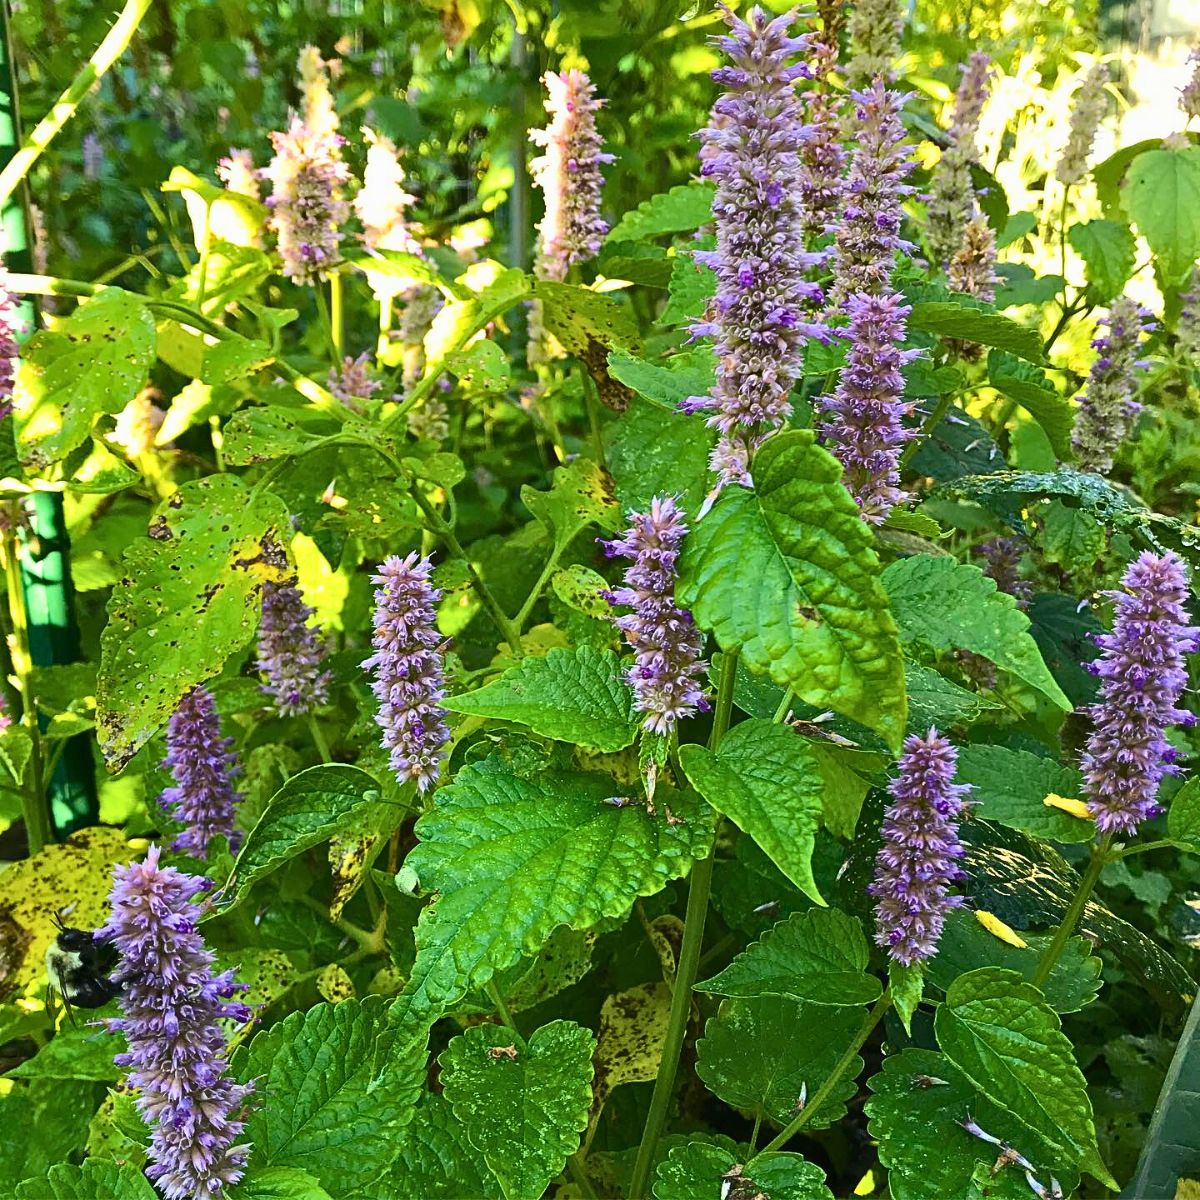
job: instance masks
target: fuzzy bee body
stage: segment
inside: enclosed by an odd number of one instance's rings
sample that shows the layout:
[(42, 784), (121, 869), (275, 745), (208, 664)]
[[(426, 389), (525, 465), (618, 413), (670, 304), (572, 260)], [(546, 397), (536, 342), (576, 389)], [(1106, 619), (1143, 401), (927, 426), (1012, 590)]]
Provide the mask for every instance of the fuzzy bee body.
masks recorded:
[(47, 973), (51, 984), (60, 993), (69, 1014), (72, 1008), (95, 1009), (101, 1007), (120, 994), (120, 987), (108, 975), (115, 963), (115, 955), (111, 947), (96, 941), (92, 932), (66, 926), (59, 922), (59, 934), (46, 950)]

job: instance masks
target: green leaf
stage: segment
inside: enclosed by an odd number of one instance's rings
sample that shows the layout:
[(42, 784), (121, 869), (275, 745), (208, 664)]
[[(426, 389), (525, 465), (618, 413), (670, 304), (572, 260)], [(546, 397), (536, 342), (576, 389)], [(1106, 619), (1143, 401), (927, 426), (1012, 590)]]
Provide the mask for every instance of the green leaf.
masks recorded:
[(279, 539), (290, 525), (281, 502), (269, 493), (252, 494), (238, 478), (225, 474), (186, 483), (163, 504), (151, 523), (149, 535), (130, 543), (121, 560), (121, 576), (108, 602), (108, 622), (101, 637), (101, 662), (97, 684), (97, 721), (100, 744), (110, 769), (119, 770), (170, 716), (187, 690), (221, 672), (226, 657), (249, 642), (257, 624), (261, 581), (282, 581), (287, 565)]
[[(1027, 948), (1023, 949), (1007, 944), (986, 930), (971, 911), (957, 909), (948, 914), (935, 957), (926, 964), (929, 980), (946, 991), (957, 977), (981, 967), (989, 966), (1017, 972), (1030, 982), (1051, 939), (1051, 935), (1040, 936), (1026, 935)], [(1071, 937), (1041, 989), (1048, 1004), (1059, 1013), (1077, 1012), (1094, 1000), (1100, 987), (1101, 960), (1091, 954), (1091, 945), (1084, 937)]]
[(229, 1191), (229, 1200), (334, 1200), (330, 1195), (309, 1172), (295, 1168), (279, 1167), (251, 1168), (236, 1187)]
[(230, 880), (216, 897), (220, 913), (227, 913), (246, 899), (255, 883), (289, 860), (349, 828), (358, 829), (382, 803), (379, 783), (362, 769), (337, 762), (313, 766), (289, 777), (280, 789), (275, 792), (239, 851)]
[[(861, 1009), (808, 1004), (776, 996), (724, 999), (716, 1015), (706, 1022), (704, 1036), (696, 1043), (696, 1073), (712, 1092), (729, 1105), (752, 1116), (766, 1118), (783, 1127), (798, 1113), (802, 1094), (809, 1100), (830, 1076), (862, 1025)], [(857, 1091), (855, 1080), (862, 1069), (862, 1060), (856, 1055), (808, 1128), (826, 1128), (845, 1116), (845, 1104)]]
[(1130, 218), (1149, 245), (1167, 281), (1173, 283), (1181, 282), (1200, 256), (1200, 148), (1189, 146), (1182, 149), (1149, 150), (1139, 155), (1129, 168), (1123, 191), (1123, 205)]
[[(18, 1183), (37, 1177), (36, 1185), (41, 1191), (26, 1192), (22, 1200), (45, 1200), (45, 1180), (51, 1167), (76, 1156), (85, 1144), (89, 1122), (105, 1091), (103, 1085), (94, 1082), (40, 1079), (16, 1084), (0, 1098), (0, 1129), (4, 1130), (0, 1143), (0, 1195), (14, 1195)], [(78, 1183), (73, 1171), (64, 1177), (67, 1188)], [(84, 1200), (92, 1200), (85, 1189), (82, 1194)]]
[(422, 1200), (462, 1200), (466, 1196), (476, 1200), (499, 1200), (502, 1194), (498, 1183), (479, 1160), (479, 1154), (468, 1141), (466, 1128), (453, 1113), (447, 1100), (442, 1094), (427, 1094), (421, 1101), (400, 1142), (398, 1155), (380, 1183), (379, 1194), (383, 1196), (418, 1197)]
[(722, 650), (740, 649), (747, 667), (793, 689), (803, 701), (848, 715), (897, 744), (904, 731), (906, 705), (902, 662), (896, 630), (880, 580), (872, 534), (840, 481), (841, 467), (827, 451), (815, 445), (813, 432), (793, 430), (767, 440), (753, 463), (754, 492), (734, 487), (726, 488), (712, 510), (689, 534), (681, 560), (679, 601), (691, 609), (699, 627), (712, 631)]
[(633, 710), (633, 696), (615, 653), (585, 645), (573, 649), (553, 648), (543, 657), (528, 657), (494, 681), (474, 691), (446, 698), (442, 706), (452, 712), (513, 722), (528, 727), (540, 735), (614, 753), (635, 741), (640, 718)]
[(693, 182), (674, 187), (644, 201), (634, 209), (627, 212), (608, 234), (606, 240), (611, 242), (644, 240), (670, 233), (692, 231), (712, 219), (712, 206), (715, 195), (715, 185), (705, 182)]
[(425, 1041), (400, 1044), (384, 997), (373, 996), (362, 1000), (348, 999), (336, 1004), (320, 1003), (304, 1012), (296, 1012), (256, 1035), (248, 1047), (237, 1052), (232, 1066), (240, 1080), (258, 1080), (244, 1138), (253, 1146), (252, 1167), (290, 1167), (306, 1171), (337, 1197), (378, 1177), (394, 1156), (398, 1130), (410, 1119), (425, 1080)]
[(551, 534), (556, 552), (561, 553), (581, 531), (593, 524), (607, 532), (614, 532), (620, 524), (620, 513), (612, 493), (611, 481), (603, 470), (589, 459), (577, 459), (572, 463), (555, 469), (550, 492), (540, 492), (526, 485), (521, 488), (521, 501)]
[(118, 288), (106, 288), (50, 329), (38, 331), (23, 347), (13, 395), (18, 455), (25, 466), (35, 470), (60, 460), (86, 440), (98, 415), (119, 413), (144, 386), (156, 354), (156, 321), (140, 299)]
[(778, 924), (736, 956), (731, 964), (711, 979), (695, 985), (698, 991), (729, 997), (781, 996), (817, 1004), (858, 1006), (875, 1003), (882, 991), (879, 981), (866, 973), (869, 957), (867, 941), (858, 920), (835, 909), (816, 909), (793, 914)]
[(202, 383), (213, 386), (224, 384), (247, 378), (268, 366), (276, 359), (269, 344), (261, 340), (244, 338), (237, 335), (228, 335), (207, 349), (204, 356), (200, 377)]
[(1077, 768), (1058, 764), (1054, 759), (997, 745), (971, 744), (959, 750), (957, 780), (973, 787), (970, 801), (976, 815), (1008, 825), (1034, 835), (1065, 843), (1089, 842), (1095, 833), (1094, 823), (1043, 803), (1051, 794), (1076, 800), (1081, 796), (1082, 778)]
[(533, 290), (534, 296), (542, 302), (542, 316), (544, 328), (557, 339), (568, 353), (580, 358), (586, 357), (593, 342), (607, 347), (634, 348), (640, 341), (637, 328), (626, 307), (608, 295), (577, 285), (548, 280), (537, 280)]
[(958, 724), (968, 724), (978, 719), (983, 710), (998, 708), (999, 704), (973, 693), (946, 679), (935, 670), (906, 659), (904, 664), (909, 705), (909, 730), (923, 733), (933, 725), (946, 730)]
[(1047, 561), (1063, 567), (1070, 573), (1080, 570), (1089, 570), (1100, 560), (1108, 544), (1104, 526), (1084, 508), (1069, 506), (1059, 500), (1053, 500), (1047, 505), (1043, 514), (1043, 527), (1040, 550)]
[[(989, 1176), (1000, 1149), (966, 1132), (961, 1123), (969, 1114), (983, 1130), (1018, 1149), (1033, 1165), (1046, 1185), (1052, 1172), (1074, 1191), (1069, 1158), (1048, 1146), (1015, 1119), (982, 1096), (945, 1056), (926, 1049), (908, 1048), (884, 1058), (882, 1070), (867, 1082), (873, 1094), (865, 1105), (871, 1136), (877, 1141), (880, 1162), (889, 1170), (889, 1194), (896, 1200), (982, 1200), (1024, 1200), (1033, 1195), (1020, 1169), (1011, 1165), (993, 1177)], [(988, 1179), (986, 1191), (971, 1186), (977, 1173)]]
[(680, 821), (674, 824), (635, 805), (617, 807), (607, 802), (615, 786), (610, 776), (564, 772), (536, 778), (521, 778), (495, 757), (462, 769), (453, 783), (435, 792), (434, 807), (417, 822), (418, 844), (405, 861), (425, 890), (440, 894), (422, 913), (416, 932), (417, 956), (405, 992), (396, 1003), (397, 1019), (427, 1024), (455, 1001), (525, 955), (535, 954), (558, 925), (584, 930), (605, 917), (624, 917), (638, 896), (656, 893), (668, 879), (686, 874), (692, 861), (707, 854), (713, 830), (697, 798), (660, 784), (657, 796)]
[(1107, 303), (1120, 294), (1133, 271), (1136, 259), (1136, 241), (1129, 226), (1113, 220), (1100, 219), (1071, 226), (1068, 233), (1068, 241), (1084, 260), (1089, 290), (1099, 303)]
[(112, 1161), (89, 1159), (79, 1166), (60, 1163), (50, 1167), (48, 1172), (41, 1178), (29, 1179), (17, 1185), (14, 1200), (157, 1200), (157, 1193), (139, 1169), (131, 1165), (120, 1166)]
[(1024, 326), (1006, 316), (949, 301), (926, 301), (913, 304), (907, 328), (1005, 350), (1032, 363), (1042, 363), (1044, 359), (1041, 337), (1037, 329)]
[(894, 960), (888, 960), (888, 979), (894, 1008), (901, 1021), (907, 1035), (911, 1036), (911, 1024), (923, 998), (925, 981), (925, 964), (920, 962), (907, 966)]
[(19, 788), (22, 784), (33, 753), (32, 735), (23, 725), (11, 724), (0, 732), (0, 762), (12, 782)]
[(1172, 840), (1190, 848), (1200, 849), (1200, 777), (1192, 776), (1174, 796), (1167, 814), (1168, 834)]
[(823, 903), (812, 875), (811, 859), (816, 831), (820, 823), (824, 782), (821, 770), (801, 739), (788, 726), (761, 719), (749, 719), (726, 733), (716, 754), (695, 743), (680, 747), (680, 761), (690, 782), (717, 812), (729, 817), (738, 827), (751, 836), (792, 882), (818, 903)]
[(464, 350), (455, 352), (447, 356), (446, 363), (448, 369), (460, 378), (460, 382), (469, 387), (478, 387), (490, 392), (504, 392), (511, 384), (511, 371), (507, 356), (497, 343), (485, 339), (474, 342)]
[(232, 416), (222, 429), (224, 455), (227, 463), (234, 465), (254, 465), (300, 453), (316, 446), (319, 442), (338, 431), (339, 426), (329, 416), (308, 411), (269, 406), (243, 409)]
[[(683, 1146), (672, 1148), (668, 1157), (659, 1164), (652, 1190), (655, 1200), (727, 1200), (734, 1196), (763, 1196), (773, 1200), (833, 1200), (833, 1195), (825, 1183), (825, 1174), (820, 1168), (796, 1154), (771, 1152), (758, 1155), (747, 1166), (725, 1147), (694, 1140)], [(729, 1187), (730, 1181), (736, 1181), (734, 1188)]]
[(993, 349), (988, 356), (988, 381), (997, 390), (1015, 400), (1026, 409), (1043, 430), (1058, 456), (1064, 458), (1071, 456), (1071, 437), (1074, 420), (1074, 411), (1069, 401), (1058, 393), (1043, 369), (1003, 350)]
[(524, 1046), (515, 1046), (513, 1031), (497, 1024), (478, 1025), (452, 1040), (439, 1059), (444, 1093), (467, 1135), (501, 1185), (505, 1200), (538, 1200), (579, 1144), (591, 1103), (592, 1054), (596, 1044), (589, 1030), (560, 1019), (538, 1029)]
[(700, 320), (709, 302), (716, 292), (716, 276), (714, 271), (706, 265), (697, 262), (693, 254), (685, 250), (679, 250), (673, 259), (669, 287), (669, 299), (659, 318), (660, 323), (664, 325), (689, 324)]
[[(7, 1073), (10, 1078), (69, 1080), (89, 1080), (116, 1083), (121, 1074), (113, 1061), (114, 1055), (126, 1051), (124, 1037), (90, 1025), (74, 1026), (64, 1024), (57, 1034), (34, 1054)], [(100, 1016), (117, 1014), (107, 1013)]]
[(649, 362), (618, 350), (612, 350), (608, 356), (609, 372), (613, 377), (656, 405), (669, 411), (678, 419), (678, 406), (692, 396), (706, 394), (711, 386), (711, 374), (696, 368), (685, 367), (673, 369)]
[(1052, 1145), (1071, 1152), (1076, 1162), (1097, 1180), (1115, 1189), (1115, 1181), (1100, 1157), (1087, 1084), (1075, 1060), (1073, 1047), (1061, 1030), (1059, 1018), (1044, 1000), (1040, 991), (1015, 972), (984, 967), (954, 980), (935, 1016), (935, 1033), (943, 1053), (991, 1102), (1006, 1110)]
[(1178, 1189), (1182, 1179), (1195, 1177), (1200, 1171), (1200, 1133), (1195, 1116), (1200, 1109), (1200, 996), (1194, 1002), (1152, 1112), (1150, 1124), (1135, 1173), (1121, 1194), (1122, 1200), (1146, 1200), (1150, 1198), (1183, 1195)]
[(997, 590), (995, 583), (978, 568), (943, 556), (918, 555), (891, 563), (882, 575), (904, 643), (919, 643), (936, 650), (964, 649), (977, 653), (1026, 682), (1066, 712), (1073, 707), (1046, 666), (1029, 632), (1030, 621), (1011, 596)]
[(502, 270), (483, 290), (462, 299), (450, 301), (438, 312), (423, 342), (427, 359), (425, 377), (441, 373), (449, 356), (463, 349), (474, 336), (507, 310), (531, 295), (532, 283), (530, 277), (516, 267)]

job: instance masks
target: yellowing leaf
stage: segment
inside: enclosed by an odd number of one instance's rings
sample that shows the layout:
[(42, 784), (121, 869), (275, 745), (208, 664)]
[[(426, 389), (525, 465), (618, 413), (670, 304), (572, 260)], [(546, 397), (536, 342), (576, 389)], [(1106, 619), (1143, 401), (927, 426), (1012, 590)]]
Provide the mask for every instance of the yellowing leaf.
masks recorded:
[(1073, 816), (1084, 819), (1091, 819), (1091, 814), (1086, 804), (1081, 800), (1063, 797), (1050, 792), (1043, 800), (1044, 806), (1057, 808)]
[(979, 924), (990, 933), (1002, 941), (1019, 949), (1027, 949), (1027, 942), (1009, 926), (993, 914), (982, 910), (976, 910), (974, 915)]

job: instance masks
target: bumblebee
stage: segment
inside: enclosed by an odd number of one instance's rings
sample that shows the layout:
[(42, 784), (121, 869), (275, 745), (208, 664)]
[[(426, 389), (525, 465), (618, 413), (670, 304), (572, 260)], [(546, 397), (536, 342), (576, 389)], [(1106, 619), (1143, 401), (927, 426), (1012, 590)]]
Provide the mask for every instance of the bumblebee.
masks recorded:
[(61, 996), (68, 1015), (73, 1019), (72, 1008), (95, 1009), (101, 1007), (120, 994), (120, 986), (112, 980), (109, 974), (116, 965), (117, 955), (115, 949), (106, 942), (96, 940), (93, 932), (66, 926), (57, 915), (53, 921), (60, 932), (47, 949), (46, 964), (50, 984)]

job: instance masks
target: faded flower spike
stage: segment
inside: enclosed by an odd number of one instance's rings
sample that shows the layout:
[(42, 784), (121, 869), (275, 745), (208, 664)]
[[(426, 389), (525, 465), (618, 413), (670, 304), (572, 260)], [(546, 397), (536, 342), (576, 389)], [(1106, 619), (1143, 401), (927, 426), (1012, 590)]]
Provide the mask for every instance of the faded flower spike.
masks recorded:
[(889, 289), (897, 251), (911, 252), (914, 247), (899, 236), (902, 220), (902, 201), (915, 190), (904, 181), (915, 165), (900, 115), (908, 96), (887, 90), (879, 78), (866, 91), (853, 93), (857, 141), (845, 187), (841, 222), (837, 228), (831, 301), (839, 306), (856, 291), (877, 295)]
[(227, 154), (218, 161), (216, 174), (228, 191), (256, 200), (260, 199), (259, 171), (254, 167), (251, 152), (246, 148), (230, 148)]
[(1200, 48), (1195, 48), (1189, 56), (1188, 63), (1191, 68), (1191, 72), (1188, 82), (1180, 91), (1179, 104), (1188, 121), (1200, 115)]
[(1194, 370), (1200, 367), (1200, 272), (1193, 269), (1189, 277), (1187, 287), (1180, 295), (1181, 307), (1175, 330), (1177, 347), (1186, 369)]
[(887, 82), (895, 78), (895, 63), (899, 55), (904, 19), (899, 0), (859, 0), (852, 6), (848, 26), (851, 49), (846, 67), (847, 81), (852, 88), (866, 86), (878, 76)]
[(160, 865), (160, 847), (151, 845), (144, 861), (115, 869), (109, 922), (95, 936), (114, 945), (120, 956), (114, 980), (121, 988), (122, 1017), (108, 1021), (110, 1030), (124, 1032), (130, 1049), (114, 1058), (117, 1065), (129, 1069), (128, 1082), (139, 1091), (136, 1107), (152, 1129), (147, 1173), (167, 1200), (193, 1200), (219, 1197), (241, 1178), (250, 1146), (235, 1144), (245, 1126), (240, 1116), (254, 1085), (242, 1085), (229, 1078), (225, 1038), (217, 1020), (249, 1021), (252, 1010), (231, 998), (246, 986), (235, 982), (231, 971), (213, 975), (213, 958), (196, 929), (203, 909), (194, 899), (212, 883)]
[(1153, 330), (1149, 312), (1130, 299), (1121, 297), (1113, 302), (1108, 316), (1100, 321), (1108, 330), (1091, 343), (1097, 354), (1076, 413), (1072, 442), (1081, 469), (1104, 475), (1111, 469), (1115, 452), (1131, 431), (1142, 406), (1134, 399), (1138, 373), (1147, 363), (1137, 357), (1142, 335)]
[(373, 644), (376, 652), (362, 664), (375, 675), (372, 689), (380, 704), (375, 720), (383, 733), (382, 746), (390, 752), (391, 768), (401, 782), (414, 781), (422, 793), (435, 783), (440, 773), (449, 732), (438, 702), (445, 696), (441, 639), (435, 625), (435, 605), (442, 593), (428, 582), (432, 566), (430, 558), (419, 559), (415, 551), (405, 558), (387, 557), (371, 580), (376, 585)]
[(1126, 569), (1121, 590), (1110, 593), (1115, 605), (1113, 631), (1095, 638), (1103, 653), (1087, 668), (1101, 680), (1100, 701), (1090, 709), (1094, 727), (1081, 759), (1088, 805), (1101, 834), (1128, 834), (1158, 811), (1155, 801), (1162, 776), (1175, 773), (1175, 751), (1164, 735), (1170, 724), (1193, 725), (1196, 717), (1176, 706), (1189, 680), (1184, 655), (1200, 650), (1200, 630), (1187, 623), (1188, 575), (1182, 562), (1172, 551), (1159, 555), (1145, 551)]
[(172, 848), (202, 859), (206, 858), (212, 838), (219, 835), (226, 838), (232, 851), (236, 851), (241, 838), (234, 827), (234, 815), (240, 796), (235, 792), (231, 780), (238, 772), (235, 755), (229, 750), (233, 739), (221, 737), (219, 718), (212, 694), (204, 687), (196, 687), (183, 696), (168, 723), (166, 739), (168, 751), (163, 765), (171, 772), (173, 784), (161, 793), (160, 804), (170, 817), (187, 827), (176, 837)]
[(261, 690), (272, 699), (276, 711), (283, 717), (309, 714), (327, 703), (331, 674), (321, 669), (325, 651), (320, 634), (309, 622), (314, 610), (305, 604), (297, 585), (297, 578), (293, 576), (284, 583), (264, 582), (259, 630), (257, 667), (264, 678)]
[(800, 149), (808, 133), (794, 82), (808, 73), (808, 67), (788, 60), (809, 45), (807, 37), (789, 37), (790, 14), (768, 22), (761, 9), (753, 8), (745, 21), (725, 12), (733, 32), (716, 40), (733, 64), (713, 71), (714, 79), (729, 89), (714, 104), (710, 125), (698, 133), (703, 144), (701, 173), (718, 181), (715, 203), (716, 251), (695, 253), (695, 259), (714, 268), (718, 288), (705, 322), (692, 326), (693, 337), (713, 336), (717, 367), (714, 393), (686, 401), (684, 410), (709, 412), (708, 424), (721, 433), (709, 463), (721, 488), (730, 482), (750, 486), (749, 462), (756, 445), (785, 420), (791, 411), (790, 390), (801, 370), (803, 345), (811, 338), (827, 338), (827, 329), (803, 320), (806, 308), (820, 300), (820, 289), (805, 279), (805, 273), (820, 258), (804, 250), (804, 224), (800, 200)]
[(341, 368), (331, 368), (328, 377), (328, 389), (336, 398), (353, 411), (361, 411), (361, 402), (368, 399), (383, 387), (382, 381), (376, 378), (372, 370), (372, 357), (369, 351), (364, 351), (356, 357), (344, 356)]
[(965, 853), (958, 836), (958, 821), (969, 786), (953, 783), (958, 755), (951, 742), (932, 727), (926, 736), (912, 735), (906, 740), (897, 775), (888, 787), (892, 798), (882, 828), (883, 845), (877, 856), (875, 878), (867, 892), (876, 899), (876, 942), (895, 960), (906, 967), (935, 955), (947, 912), (962, 905), (962, 897), (949, 894), (950, 885), (966, 877), (958, 863)]
[(631, 524), (623, 538), (603, 543), (609, 557), (622, 556), (632, 561), (624, 574), (624, 586), (609, 593), (609, 601), (633, 610), (615, 620), (635, 654), (635, 663), (626, 676), (635, 693), (635, 710), (644, 714), (643, 726), (649, 732), (668, 736), (680, 719), (710, 707), (700, 683), (704, 675), (702, 636), (689, 612), (675, 603), (676, 563), (687, 528), (674, 497), (653, 497), (648, 513), (631, 513)]
[(965, 227), (976, 204), (970, 169), (978, 157), (977, 137), (983, 108), (988, 96), (992, 68), (989, 56), (981, 51), (970, 55), (957, 90), (953, 119), (947, 134), (949, 143), (933, 172), (927, 205), (929, 220), (929, 243), (934, 259), (945, 265), (962, 244)]
[(901, 350), (906, 334), (905, 320), (911, 309), (898, 293), (880, 296), (858, 293), (847, 298), (850, 349), (835, 392), (817, 402), (825, 414), (821, 430), (822, 440), (844, 466), (844, 482), (868, 522), (881, 524), (893, 506), (906, 500), (906, 494), (899, 486), (901, 449), (904, 443), (916, 435), (914, 430), (904, 428), (903, 420), (912, 406), (902, 400), (904, 385), (902, 366), (921, 355), (921, 350)]
[(1066, 187), (1079, 182), (1085, 175), (1096, 134), (1107, 107), (1106, 87), (1110, 78), (1109, 67), (1103, 63), (1096, 63), (1088, 72), (1074, 97), (1067, 142), (1056, 167), (1056, 179)]
[(354, 199), (354, 209), (363, 227), (363, 244), (370, 250), (389, 250), (420, 254), (421, 248), (410, 230), (406, 214), (415, 197), (404, 190), (405, 172), (400, 162), (396, 146), (389, 138), (366, 127), (363, 131), (368, 147), (361, 188)]
[(547, 73), (543, 81), (548, 92), (544, 104), (551, 120), (548, 126), (529, 135), (545, 152), (530, 164), (535, 182), (544, 194), (545, 212), (539, 227), (539, 242), (535, 272), (540, 279), (563, 280), (571, 266), (589, 260), (597, 254), (608, 226), (599, 213), (603, 178), (600, 167), (615, 160), (613, 155), (601, 152), (602, 141), (596, 127), (596, 114), (603, 105), (584, 71), (572, 70), (559, 73)]

